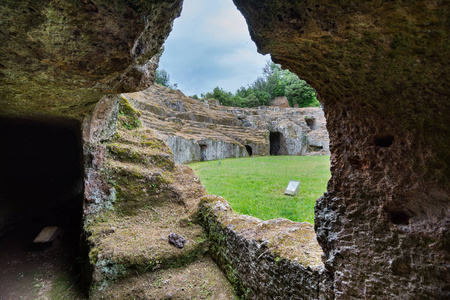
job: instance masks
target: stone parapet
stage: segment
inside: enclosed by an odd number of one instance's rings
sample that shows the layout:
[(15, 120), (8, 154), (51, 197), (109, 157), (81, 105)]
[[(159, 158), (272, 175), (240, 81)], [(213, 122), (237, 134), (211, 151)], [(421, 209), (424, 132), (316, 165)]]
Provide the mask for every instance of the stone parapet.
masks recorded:
[(281, 218), (265, 221), (249, 216), (235, 214), (226, 200), (218, 196), (208, 195), (201, 199), (199, 209), (202, 223), (208, 234), (211, 245), (211, 254), (215, 260), (239, 293), (247, 299), (330, 299), (328, 280), (321, 260), (322, 250), (317, 242), (313, 226), (306, 222), (300, 223)]

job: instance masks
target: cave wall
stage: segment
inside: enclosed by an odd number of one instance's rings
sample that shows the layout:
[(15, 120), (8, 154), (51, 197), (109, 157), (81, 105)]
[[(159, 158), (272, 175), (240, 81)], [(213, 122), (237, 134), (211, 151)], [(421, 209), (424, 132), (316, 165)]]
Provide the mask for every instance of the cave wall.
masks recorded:
[(449, 114), (448, 83), (446, 79), (449, 75), (448, 1), (295, 1), (233, 0), (246, 19), (250, 33), (262, 54), (270, 53), (274, 62), (279, 63), (310, 83), (318, 92), (325, 111), (330, 139), (332, 177), (328, 185), (328, 192), (317, 201), (315, 225), (319, 242), (325, 252), (323, 258), (336, 298), (349, 299), (371, 298), (438, 299), (449, 297), (449, 207)]
[(119, 0), (110, 1), (70, 0), (65, 1), (53, 0), (7, 0), (0, 3), (0, 22), (2, 41), (0, 45), (0, 116), (15, 116), (24, 118), (52, 116), (64, 116), (80, 120), (91, 111), (104, 94), (141, 90), (152, 83), (155, 77), (154, 73), (161, 53), (162, 46), (172, 27), (173, 19), (180, 16), (182, 1), (178, 0), (159, 1)]

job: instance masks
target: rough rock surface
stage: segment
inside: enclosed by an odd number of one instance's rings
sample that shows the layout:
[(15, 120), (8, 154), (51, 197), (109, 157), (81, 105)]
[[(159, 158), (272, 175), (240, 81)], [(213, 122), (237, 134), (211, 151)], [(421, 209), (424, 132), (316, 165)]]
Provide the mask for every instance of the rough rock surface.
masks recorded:
[(319, 242), (324, 251), (323, 259), (334, 289), (334, 297), (340, 299), (442, 299), (450, 297), (450, 247), (450, 195), (449, 191), (450, 163), (450, 107), (448, 83), (449, 70), (448, 1), (255, 1), (233, 0), (246, 19), (250, 33), (261, 53), (270, 53), (273, 60), (309, 82), (318, 92), (324, 107), (331, 146), (332, 176), (328, 186), (328, 193), (317, 202), (315, 225)]
[(275, 106), (285, 108), (289, 108), (290, 106), (288, 101), (286, 97), (287, 96), (278, 96), (280, 97), (276, 97), (270, 101), (270, 106)]
[[(201, 100), (187, 97), (179, 91), (175, 91), (159, 85), (154, 85), (141, 92), (121, 95), (142, 111), (144, 124), (157, 131), (161, 139), (165, 140), (174, 154), (174, 158), (177, 163), (184, 163), (195, 161), (220, 159), (253, 155), (329, 155), (329, 144), (325, 118), (323, 112), (320, 108), (286, 108), (274, 107), (240, 108), (222, 106), (217, 100)], [(271, 137), (271, 133), (278, 133), (279, 137), (275, 141)], [(273, 143), (277, 143), (277, 150), (272, 153)]]
[(180, 14), (182, 1), (175, 0), (163, 1), (108, 0), (90, 1), (24, 0), (22, 1), (2, 1), (0, 7), (0, 23), (2, 39), (0, 46), (1, 63), (0, 68), (0, 116), (35, 117), (49, 115), (60, 115), (81, 118), (92, 109), (104, 94), (138, 90), (146, 87), (153, 82), (161, 48), (172, 27), (173, 19)]

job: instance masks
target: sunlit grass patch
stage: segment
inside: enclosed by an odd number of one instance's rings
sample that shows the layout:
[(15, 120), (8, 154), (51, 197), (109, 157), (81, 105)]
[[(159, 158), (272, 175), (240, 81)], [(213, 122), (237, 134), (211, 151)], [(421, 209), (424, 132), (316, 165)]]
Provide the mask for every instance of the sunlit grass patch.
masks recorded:
[[(194, 163), (190, 165), (210, 194), (220, 195), (226, 199), (237, 213), (249, 215), (265, 220), (281, 217), (300, 222), (306, 221), (314, 224), (314, 207), (316, 199), (325, 193), (327, 183), (330, 178), (330, 156), (265, 156), (223, 160)], [(301, 180), (299, 195), (294, 197), (283, 194), (289, 180)]]

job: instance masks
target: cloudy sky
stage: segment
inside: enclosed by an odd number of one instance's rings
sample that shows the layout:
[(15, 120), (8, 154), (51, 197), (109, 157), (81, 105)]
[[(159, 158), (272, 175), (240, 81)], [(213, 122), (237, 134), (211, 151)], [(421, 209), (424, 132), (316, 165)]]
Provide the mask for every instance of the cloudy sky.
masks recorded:
[(176, 83), (182, 92), (190, 96), (195, 94), (199, 95), (213, 90), (214, 87), (218, 86), (228, 91), (235, 92), (240, 86), (246, 86), (254, 81), (257, 77), (262, 75), (262, 67), (270, 57), (258, 54), (255, 44), (251, 41), (246, 23), (242, 15), (236, 8), (231, 0), (184, 0), (183, 10), (180, 18), (175, 20), (173, 29), (165, 44), (165, 50), (161, 58), (159, 66), (168, 72), (172, 84)]

